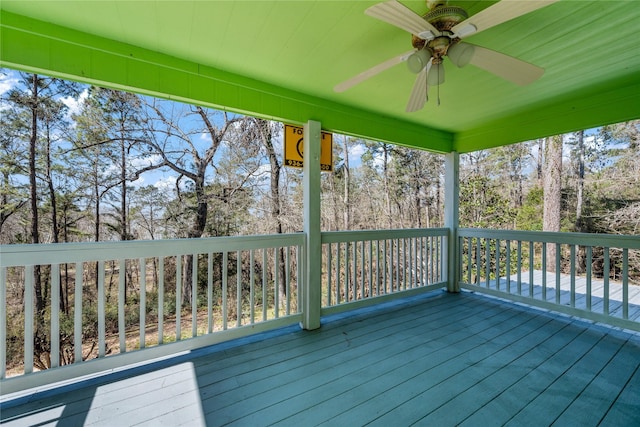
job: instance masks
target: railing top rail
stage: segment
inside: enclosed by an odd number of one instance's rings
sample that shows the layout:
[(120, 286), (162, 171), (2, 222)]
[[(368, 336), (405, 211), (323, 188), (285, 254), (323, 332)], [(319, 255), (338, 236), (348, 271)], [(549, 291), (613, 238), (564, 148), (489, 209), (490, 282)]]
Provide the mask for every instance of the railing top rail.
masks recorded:
[(640, 249), (640, 236), (634, 235), (616, 235), (585, 233), (563, 232), (523, 231), (467, 228), (462, 228), (458, 230), (458, 237), (494, 238), (505, 240), (514, 240), (531, 241), (545, 243), (551, 243), (572, 244), (586, 246), (621, 248)]
[(379, 240), (403, 238), (438, 236), (448, 236), (448, 228), (419, 228), (417, 229), (398, 229), (376, 230), (337, 231), (328, 231), (322, 232), (322, 243), (332, 243), (358, 241)]
[(0, 245), (0, 268), (16, 266), (109, 260), (182, 255), (215, 252), (225, 252), (287, 246), (296, 246), (304, 244), (305, 235), (300, 232), (290, 234), (239, 236), (213, 237), (209, 238), (132, 241), (44, 244)]

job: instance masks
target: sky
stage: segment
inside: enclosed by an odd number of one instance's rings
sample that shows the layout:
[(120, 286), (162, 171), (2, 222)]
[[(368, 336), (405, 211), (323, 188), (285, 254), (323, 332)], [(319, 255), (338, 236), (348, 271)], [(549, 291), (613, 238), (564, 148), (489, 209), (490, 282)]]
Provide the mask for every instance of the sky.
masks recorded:
[[(162, 190), (174, 191), (177, 179), (177, 175), (172, 171), (166, 169), (164, 170), (155, 170), (141, 175), (139, 179), (130, 184), (137, 187), (152, 185)], [(60, 101), (66, 105), (68, 109), (66, 114), (68, 119), (73, 115), (79, 113), (83, 102), (88, 96), (88, 88), (86, 88), (76, 97), (68, 96), (64, 97), (60, 97)], [(0, 96), (2, 96), (17, 85), (19, 82), (18, 72), (10, 69), (0, 69)], [(360, 158), (364, 151), (364, 147), (358, 145), (350, 147), (350, 158), (352, 168), (360, 165)], [(159, 158), (148, 157), (134, 161), (134, 166), (146, 165), (158, 162)], [(283, 136), (280, 132), (273, 142), (276, 150), (282, 153), (283, 149)], [(202, 133), (199, 138), (194, 141), (195, 144), (201, 143), (208, 145), (211, 140), (210, 136), (206, 133)], [(264, 172), (268, 172), (268, 165), (266, 165)], [(4, 106), (0, 105), (0, 111)]]

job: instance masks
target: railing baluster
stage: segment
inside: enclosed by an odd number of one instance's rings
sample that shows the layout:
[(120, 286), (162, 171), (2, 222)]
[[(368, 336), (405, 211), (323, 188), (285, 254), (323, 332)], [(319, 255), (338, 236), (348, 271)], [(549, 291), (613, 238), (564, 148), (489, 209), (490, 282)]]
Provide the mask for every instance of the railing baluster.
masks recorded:
[(140, 331), (140, 349), (144, 348), (146, 343), (146, 338), (145, 334), (146, 330), (146, 258), (139, 258), (139, 283), (140, 293), (139, 298), (140, 322), (139, 327)]
[[(274, 257), (274, 314), (275, 318), (279, 318), (280, 302), (280, 282), (283, 278), (280, 277), (280, 270), (279, 266), (280, 260), (280, 251), (278, 247), (273, 247)], [(241, 295), (240, 275), (238, 277), (238, 295)], [(238, 258), (239, 260), (240, 253), (238, 253)]]
[(570, 306), (575, 308), (576, 296), (576, 271), (575, 265), (576, 261), (575, 259), (576, 253), (576, 249), (575, 245), (570, 245)]
[(197, 317), (197, 308), (198, 286), (197, 287), (198, 279), (198, 267), (199, 257), (197, 253), (193, 253), (192, 258), (192, 267), (191, 294), (192, 321), (192, 328), (191, 337), (197, 337), (197, 328), (198, 324)]
[(181, 341), (181, 302), (182, 280), (182, 255), (178, 255), (175, 257), (176, 269), (176, 285), (175, 314), (176, 336), (176, 341)]
[(534, 267), (535, 269), (534, 262), (535, 256), (534, 243), (533, 241), (529, 241), (529, 297), (533, 299), (534, 291)]
[[(228, 312), (227, 302), (228, 296), (228, 252), (224, 250), (223, 254), (222, 277), (222, 326), (223, 330), (227, 330)], [(266, 319), (266, 297), (263, 300), (263, 315)], [(265, 261), (263, 265), (263, 270), (266, 276), (266, 249), (264, 249), (265, 253)], [(263, 283), (263, 291), (266, 295), (266, 279)]]
[(341, 295), (341, 271), (340, 267), (341, 261), (341, 244), (339, 241), (336, 245), (336, 304), (340, 304), (342, 300)]
[(384, 294), (387, 294), (387, 277), (389, 273), (389, 268), (387, 254), (387, 240), (383, 240), (383, 257), (384, 261), (383, 276), (383, 288)]
[(510, 240), (506, 240), (506, 281), (507, 279), (506, 286), (506, 291), (507, 293), (511, 293), (511, 278), (510, 280), (511, 272), (511, 242)]
[(25, 285), (24, 294), (25, 316), (24, 320), (25, 324), (24, 343), (24, 373), (28, 374), (33, 372), (34, 352), (34, 286), (34, 265), (29, 265), (24, 268), (25, 279), (24, 281)]
[(415, 288), (415, 281), (417, 274), (417, 253), (416, 238), (409, 238), (410, 259), (410, 263), (412, 266), (410, 273), (411, 274), (409, 284), (409, 288)]
[(253, 248), (250, 252), (250, 283), (250, 324), (254, 324), (255, 320), (255, 288), (254, 284), (255, 280), (254, 265), (254, 252)]
[(609, 315), (609, 305), (610, 291), (609, 287), (610, 263), (610, 255), (608, 246), (603, 248), (604, 254), (604, 259), (603, 276), (604, 284), (603, 307), (603, 314)]
[(414, 249), (413, 263), (414, 265), (414, 275), (412, 285), (413, 288), (419, 287), (421, 284), (421, 265), (422, 267), (421, 258), (421, 236), (412, 238)]
[(98, 311), (98, 357), (104, 357), (106, 352), (106, 342), (105, 337), (106, 333), (105, 314), (105, 268), (104, 261), (98, 261), (98, 293), (97, 297), (98, 299), (97, 303)]
[(377, 240), (376, 245), (376, 295), (381, 295), (380, 292), (381, 273), (380, 264), (380, 240)]
[(363, 239), (361, 242), (361, 297), (365, 298), (369, 297), (365, 294), (365, 274), (366, 270), (365, 253), (365, 242)]
[(623, 297), (622, 306), (623, 310), (622, 317), (625, 320), (629, 318), (628, 310), (629, 308), (629, 289), (628, 276), (629, 272), (628, 263), (628, 249), (624, 247), (623, 252), (623, 258), (622, 287)]
[(327, 252), (327, 288), (328, 286), (327, 293), (327, 307), (332, 305), (331, 299), (333, 289), (332, 282), (332, 273), (333, 267), (332, 252), (333, 244), (329, 242), (326, 246)]
[[(267, 320), (267, 307), (268, 309), (267, 294), (268, 287), (267, 278), (267, 261), (268, 257), (267, 248), (263, 248), (262, 251), (263, 258), (262, 267), (262, 320), (265, 321)], [(226, 300), (223, 300), (223, 306), (224, 304), (223, 313), (223, 329), (226, 329)], [(223, 276), (223, 288), (226, 289), (226, 283), (224, 278), (226, 277), (226, 267), (225, 268), (225, 272)], [(223, 264), (226, 266), (226, 252), (225, 252)], [(226, 295), (226, 292), (223, 294)]]
[(522, 241), (518, 239), (517, 244), (517, 293), (518, 295), (522, 295)]
[(490, 239), (486, 237), (485, 242), (485, 264), (486, 262), (485, 269), (486, 276), (485, 279), (485, 287), (488, 288), (490, 287), (490, 282), (491, 262)]
[(118, 284), (118, 325), (120, 353), (126, 353), (126, 329), (125, 314), (126, 292), (126, 262), (124, 258), (119, 259)]
[(7, 335), (6, 329), (7, 321), (6, 308), (7, 306), (6, 291), (7, 269), (7, 267), (0, 268), (0, 307), (4, 307), (0, 312), (0, 379), (4, 379), (6, 376), (6, 361), (7, 349), (6, 351)]
[(303, 267), (305, 256), (303, 251), (303, 247), (299, 245), (296, 248), (296, 262), (297, 266), (296, 283), (297, 308), (295, 312), (300, 313), (302, 310), (302, 292), (301, 292), (303, 281)]
[(480, 286), (481, 282), (481, 238), (477, 237), (476, 240), (476, 285)]
[(402, 255), (401, 281), (398, 286), (398, 291), (406, 289), (408, 280), (410, 277), (410, 246), (408, 249), (407, 240), (409, 239), (403, 238), (402, 241), (402, 247), (401, 251)]
[(425, 286), (429, 284), (427, 276), (428, 275), (427, 266), (426, 254), (427, 248), (427, 238), (423, 236), (420, 240), (420, 269), (421, 275), (420, 273), (421, 286)]
[(541, 247), (542, 255), (542, 299), (543, 301), (547, 301), (547, 250), (547, 246), (544, 242)]
[(345, 280), (344, 284), (345, 294), (345, 301), (348, 302), (351, 300), (350, 289), (350, 267), (349, 252), (350, 244), (349, 242), (345, 242), (344, 256), (345, 260), (344, 276)]
[(164, 257), (160, 256), (158, 259), (158, 345), (163, 344), (164, 340), (164, 283), (165, 279), (164, 274)]
[(368, 244), (368, 273), (369, 297), (373, 296), (373, 251), (372, 253), (373, 241), (369, 239)]
[(59, 264), (51, 264), (51, 315), (50, 319), (51, 327), (51, 350), (50, 354), (51, 366), (53, 368), (58, 367), (60, 362), (60, 325), (59, 321), (60, 307), (60, 277)]
[(433, 275), (431, 279), (431, 283), (442, 280), (442, 273), (446, 267), (445, 267), (440, 263), (446, 259), (442, 255), (442, 249), (444, 246), (444, 241), (445, 237), (439, 237), (431, 236), (431, 240), (435, 243), (433, 243), (434, 247), (433, 256), (435, 260), (432, 264), (433, 270)]
[(467, 246), (467, 283), (471, 284), (472, 278), (472, 237), (468, 237), (466, 238)]
[(398, 286), (400, 274), (400, 255), (399, 248), (400, 244), (398, 239), (389, 239), (390, 259), (391, 259), (390, 263), (391, 273), (390, 271), (389, 293), (393, 293), (395, 288)]
[(358, 292), (357, 269), (357, 259), (358, 261), (357, 252), (357, 241), (352, 242), (353, 275), (352, 282), (351, 281), (353, 299), (354, 301), (358, 299)]
[(285, 305), (286, 315), (291, 315), (291, 305), (290, 303), (291, 299), (290, 292), (291, 288), (290, 283), (291, 285), (290, 278), (290, 248), (288, 245), (285, 249), (285, 291), (286, 301)]
[(560, 303), (561, 289), (560, 290), (561, 280), (560, 273), (561, 267), (561, 247), (560, 243), (556, 243), (555, 258), (555, 270), (556, 278), (555, 299), (555, 303), (558, 304)]
[(495, 254), (496, 264), (496, 290), (500, 290), (501, 289), (500, 284), (500, 240), (496, 238), (496, 250)]
[[(236, 305), (237, 319), (236, 324), (238, 328), (242, 325), (242, 284), (241, 280), (242, 274), (241, 251), (237, 251), (236, 256)], [(275, 317), (278, 318), (278, 297), (279, 293), (278, 272), (278, 248), (274, 248), (275, 276), (275, 281), (274, 285), (275, 289)]]
[(586, 299), (587, 297), (586, 306), (588, 311), (592, 311), (592, 247), (587, 245), (586, 252)]
[[(214, 331), (213, 311), (213, 275), (214, 255), (211, 251), (207, 255), (207, 333), (210, 334)], [(252, 324), (253, 322), (253, 276), (253, 268), (252, 266), (251, 273), (251, 280), (252, 284), (251, 288), (252, 318)], [(252, 249), (251, 256), (251, 265), (253, 266), (253, 259), (254, 253)]]
[(83, 262), (75, 262), (74, 303), (74, 363), (78, 363), (82, 362), (82, 310), (83, 288)]

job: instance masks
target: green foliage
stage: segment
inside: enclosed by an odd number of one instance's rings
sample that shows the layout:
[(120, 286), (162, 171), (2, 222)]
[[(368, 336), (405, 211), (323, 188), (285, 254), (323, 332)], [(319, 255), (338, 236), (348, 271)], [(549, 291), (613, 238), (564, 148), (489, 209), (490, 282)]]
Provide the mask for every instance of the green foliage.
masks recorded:
[(543, 205), (543, 188), (539, 186), (534, 186), (529, 191), (525, 197), (523, 206), (518, 210), (516, 219), (517, 230), (523, 230), (542, 231)]
[(508, 198), (504, 196), (500, 189), (499, 183), (495, 182), (484, 176), (471, 175), (469, 177), (461, 179), (460, 188), (460, 227), (492, 228), (513, 229), (516, 212), (512, 207)]

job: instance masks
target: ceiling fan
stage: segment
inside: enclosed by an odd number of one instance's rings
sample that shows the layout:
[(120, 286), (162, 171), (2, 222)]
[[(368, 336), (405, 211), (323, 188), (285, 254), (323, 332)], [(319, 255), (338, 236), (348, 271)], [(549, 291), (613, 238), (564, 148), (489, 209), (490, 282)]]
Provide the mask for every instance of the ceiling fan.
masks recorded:
[(372, 6), (365, 10), (365, 14), (386, 22), (412, 34), (412, 50), (401, 54), (377, 65), (335, 86), (334, 91), (342, 92), (406, 60), (409, 70), (417, 75), (406, 109), (407, 113), (421, 110), (427, 101), (428, 86), (440, 86), (444, 81), (444, 72), (443, 61), (445, 56), (458, 67), (462, 67), (470, 63), (518, 85), (526, 85), (540, 78), (544, 72), (542, 68), (496, 51), (461, 41), (466, 37), (559, 1), (560, 0), (503, 0), (470, 17), (463, 8), (449, 5), (447, 0), (426, 0), (429, 10), (424, 16), (420, 16), (396, 0), (389, 0)]

